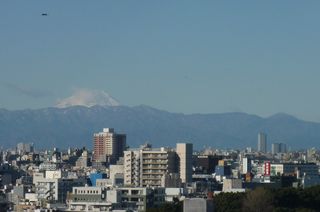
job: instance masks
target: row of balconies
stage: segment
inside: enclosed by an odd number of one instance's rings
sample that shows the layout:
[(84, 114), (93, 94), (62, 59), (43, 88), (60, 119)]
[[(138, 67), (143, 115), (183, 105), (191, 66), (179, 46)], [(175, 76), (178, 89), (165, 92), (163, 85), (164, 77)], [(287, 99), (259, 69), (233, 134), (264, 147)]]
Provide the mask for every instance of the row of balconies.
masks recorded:
[(149, 175), (147, 174), (154, 175), (161, 175), (165, 174), (165, 171), (146, 171), (141, 174), (146, 175), (146, 174)]
[(142, 177), (143, 181), (144, 179), (151, 180), (161, 180), (162, 176), (152, 175), (143, 175)]
[(142, 184), (143, 186), (154, 185), (161, 185), (161, 181), (159, 180), (144, 180)]
[(154, 160), (146, 159), (148, 160), (143, 160), (143, 164), (166, 164), (169, 162), (166, 160), (162, 160), (156, 159), (158, 160)]
[(167, 156), (159, 156), (153, 155), (149, 155), (147, 156), (143, 156), (143, 159), (167, 159)]
[(163, 166), (157, 165), (159, 166), (151, 165), (147, 165), (142, 167), (143, 170), (148, 169), (162, 169), (160, 170), (164, 169), (167, 169), (167, 166)]

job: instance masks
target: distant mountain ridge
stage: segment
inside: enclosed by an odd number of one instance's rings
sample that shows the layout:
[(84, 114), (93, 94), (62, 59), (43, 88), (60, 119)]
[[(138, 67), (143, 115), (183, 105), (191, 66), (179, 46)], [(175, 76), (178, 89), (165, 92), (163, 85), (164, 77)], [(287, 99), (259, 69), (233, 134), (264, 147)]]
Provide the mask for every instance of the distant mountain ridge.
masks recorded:
[(104, 127), (113, 127), (118, 133), (127, 133), (127, 142), (129, 146), (136, 147), (148, 141), (155, 146), (174, 146), (176, 142), (194, 142), (195, 148), (199, 149), (205, 146), (210, 146), (214, 148), (242, 148), (250, 146), (256, 149), (257, 143), (257, 134), (261, 131), (268, 133), (268, 147), (270, 150), (272, 142), (283, 142), (294, 148), (320, 147), (320, 124), (312, 122), (303, 121), (286, 114), (278, 114), (265, 118), (254, 115), (243, 113), (199, 114), (192, 114), (172, 113), (143, 105), (133, 107), (121, 106), (94, 106), (90, 107), (78, 106), (74, 106), (63, 108), (53, 108), (55, 107), (31, 110), (31, 109), (11, 111), (4, 109), (0, 109), (0, 146), (8, 147), (13, 146), (19, 142), (33, 142), (37, 148), (53, 147), (54, 146), (64, 148), (75, 146), (80, 147), (85, 146), (92, 148), (92, 137), (93, 133), (101, 131)]

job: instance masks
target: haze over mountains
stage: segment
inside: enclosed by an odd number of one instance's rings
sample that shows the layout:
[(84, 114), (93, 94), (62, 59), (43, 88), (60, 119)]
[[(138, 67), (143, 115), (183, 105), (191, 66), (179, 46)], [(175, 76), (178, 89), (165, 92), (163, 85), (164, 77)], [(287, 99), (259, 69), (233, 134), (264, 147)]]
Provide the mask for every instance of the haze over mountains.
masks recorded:
[(117, 132), (126, 133), (128, 146), (135, 147), (148, 141), (155, 146), (173, 146), (177, 141), (193, 142), (197, 149), (210, 146), (216, 148), (240, 148), (251, 146), (256, 149), (257, 137), (258, 132), (263, 131), (268, 134), (268, 146), (269, 150), (272, 142), (283, 142), (294, 148), (319, 147), (320, 135), (320, 124), (299, 120), (292, 116), (285, 114), (277, 114), (267, 118), (241, 113), (205, 114), (193, 114), (189, 115), (178, 113), (172, 113), (142, 105), (137, 107), (96, 105), (91, 107), (81, 106), (73, 106), (61, 108), (52, 107), (40, 109), (11, 111), (4, 109), (0, 109), (0, 142), (1, 146), (8, 147), (13, 146), (19, 142), (31, 142), (35, 143), (36, 148), (51, 147), (55, 146), (61, 148), (86, 146), (92, 148), (92, 136), (94, 132), (99, 132), (105, 127), (113, 127)]

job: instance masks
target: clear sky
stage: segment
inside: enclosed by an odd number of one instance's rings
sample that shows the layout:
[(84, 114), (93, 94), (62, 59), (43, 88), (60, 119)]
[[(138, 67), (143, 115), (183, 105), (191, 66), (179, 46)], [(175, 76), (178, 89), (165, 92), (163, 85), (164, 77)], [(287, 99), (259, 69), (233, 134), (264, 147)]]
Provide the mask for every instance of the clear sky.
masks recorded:
[[(58, 100), (71, 95), (75, 90), (86, 88), (106, 91), (122, 103), (130, 106), (143, 104), (174, 112), (193, 113), (216, 113), (238, 111), (264, 116), (268, 116), (278, 112), (285, 112), (307, 120), (320, 121), (320, 69), (320, 41), (320, 1), (283, 0), (265, 1), (94, 1), (15, 1), (0, 1), (0, 108), (14, 109), (47, 107), (55, 105)], [(49, 13), (42, 17), (41, 13)]]

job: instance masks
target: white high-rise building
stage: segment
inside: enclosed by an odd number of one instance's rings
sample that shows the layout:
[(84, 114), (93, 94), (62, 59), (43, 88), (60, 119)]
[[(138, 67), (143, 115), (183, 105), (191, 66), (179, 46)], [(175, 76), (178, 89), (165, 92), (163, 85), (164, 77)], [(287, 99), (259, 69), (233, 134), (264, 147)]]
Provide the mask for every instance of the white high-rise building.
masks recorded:
[(191, 143), (177, 143), (176, 152), (179, 158), (179, 170), (180, 176), (182, 183), (188, 183), (192, 182), (192, 162), (193, 148), (193, 144)]
[(245, 158), (242, 158), (242, 174), (246, 174), (251, 172), (251, 159), (247, 157), (243, 157)]
[(176, 157), (176, 153), (170, 149), (164, 148), (154, 149), (150, 145), (139, 148), (141, 149), (130, 150), (124, 151), (124, 184), (126, 185), (139, 187), (154, 186), (162, 186), (163, 178), (166, 174), (171, 173), (177, 173)]
[(266, 153), (267, 151), (267, 135), (264, 133), (260, 132), (258, 135), (258, 152)]

